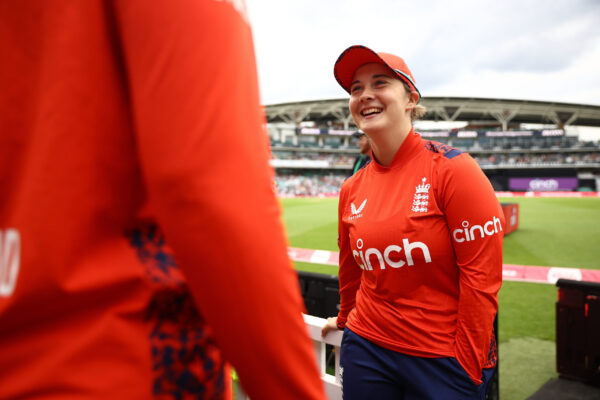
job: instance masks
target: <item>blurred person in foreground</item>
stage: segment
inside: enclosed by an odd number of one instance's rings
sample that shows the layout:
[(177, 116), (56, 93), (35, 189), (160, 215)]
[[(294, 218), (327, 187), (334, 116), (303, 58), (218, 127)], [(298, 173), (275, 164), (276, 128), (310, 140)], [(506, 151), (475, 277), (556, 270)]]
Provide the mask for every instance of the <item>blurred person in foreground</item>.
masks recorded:
[(340, 55), (334, 67), (334, 74), (339, 84), (350, 94), (349, 108), (357, 127), (369, 136), (374, 160), (343, 183), (339, 199), (340, 310), (337, 316), (328, 319), (321, 334), (338, 329), (344, 329), (340, 362), (344, 399), (484, 399), (496, 362), (496, 345), (492, 324), (497, 312), (497, 295), (502, 282), (502, 245), (504, 217), (491, 185), (476, 162), (467, 154), (444, 144), (422, 139), (412, 126), (414, 120), (424, 115), (425, 109), (418, 104), (421, 97), (411, 72), (402, 58), (386, 53), (377, 53), (363, 46), (351, 46)]
[(183, 1), (17, 0), (0, 2), (0, 110), (0, 372), (0, 398), (71, 399), (223, 399), (232, 395), (226, 361), (234, 366), (247, 393), (254, 399), (324, 399), (323, 389), (313, 351), (301, 313), (303, 307), (296, 276), (288, 259), (279, 207), (272, 189), (272, 171), (268, 166), (268, 148), (263, 130), (253, 45), (243, 1)]
[(355, 159), (354, 164), (352, 170), (352, 175), (367, 165), (371, 160), (370, 153), (371, 155), (371, 148), (369, 140), (365, 133), (360, 131), (358, 131), (353, 134), (353, 137), (358, 138), (358, 144), (360, 155)]

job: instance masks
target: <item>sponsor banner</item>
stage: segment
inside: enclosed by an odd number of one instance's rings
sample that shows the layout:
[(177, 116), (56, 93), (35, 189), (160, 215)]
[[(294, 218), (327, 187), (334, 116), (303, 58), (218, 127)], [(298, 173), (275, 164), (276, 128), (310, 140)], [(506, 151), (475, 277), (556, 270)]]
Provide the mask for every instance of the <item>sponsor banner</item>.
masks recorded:
[[(500, 191), (495, 192), (496, 196), (501, 198), (536, 197), (556, 197), (573, 198), (596, 197), (600, 197), (600, 192), (524, 192), (520, 191), (516, 192)], [(339, 193), (333, 193), (321, 194), (317, 196), (298, 196), (290, 194), (282, 195), (278, 194), (279, 197), (284, 198), (294, 198), (298, 197), (313, 198), (335, 198), (339, 197)]]
[(478, 132), (476, 131), (461, 131), (457, 132), (457, 137), (460, 138), (475, 138), (478, 136)]
[(516, 191), (531, 191), (535, 192), (552, 191), (571, 191), (577, 189), (578, 185), (578, 179), (575, 177), (545, 177), (541, 178), (509, 178), (509, 189)]
[[(600, 270), (592, 270), (572, 268), (554, 267), (530, 266), (507, 264), (503, 264), (503, 279), (507, 281), (516, 281), (536, 283), (556, 284), (557, 280), (562, 278), (580, 281), (595, 282), (600, 282)], [(339, 258), (339, 253), (332, 251), (307, 249), (288, 247), (288, 254), (291, 260), (296, 261), (321, 264), (327, 265), (338, 266)]]
[(321, 264), (328, 265), (338, 266), (339, 262), (339, 253), (330, 251), (320, 250), (307, 249), (288, 247), (288, 255), (292, 261), (296, 261)]
[(328, 198), (337, 198), (339, 197), (339, 193), (335, 192), (336, 193), (321, 193), (317, 195), (303, 195), (289, 194), (285, 194), (277, 193), (277, 196), (282, 199), (285, 198), (285, 199), (290, 198), (305, 198), (309, 199)]
[(322, 133), (322, 132), (320, 129), (316, 128), (297, 128), (297, 132), (298, 134), (309, 135), (318, 135)]
[[(543, 137), (564, 136), (565, 132), (559, 128), (554, 130), (536, 130), (514, 131), (463, 131), (459, 130), (443, 131), (426, 131), (418, 130), (422, 137), (432, 138), (435, 137), (457, 137), (461, 138), (490, 137)], [(347, 130), (335, 129), (308, 127), (296, 127), (296, 134), (303, 135), (336, 135), (349, 136), (355, 133), (357, 130)]]
[(431, 138), (448, 137), (450, 136), (450, 132), (448, 131), (436, 131), (434, 132), (420, 132), (421, 136), (424, 137)]
[(526, 266), (521, 265), (503, 264), (503, 279), (509, 281), (521, 281), (537, 283), (556, 284), (558, 279), (569, 279), (579, 281), (600, 282), (600, 270), (592, 270), (572, 268), (552, 267)]
[(500, 191), (496, 192), (496, 197), (578, 197), (576, 198), (585, 197), (600, 197), (600, 192), (521, 192), (523, 191), (513, 192)]
[[(536, 132), (532, 131), (487, 131), (489, 132), (485, 132), (485, 136), (492, 137), (515, 137), (532, 136), (536, 135)], [(541, 132), (540, 134), (538, 130), (537, 136), (541, 136)]]
[(279, 168), (326, 168), (330, 167), (330, 162), (326, 160), (313, 160), (291, 159), (271, 159), (270, 164), (272, 167)]
[(296, 133), (300, 135), (333, 135), (346, 136), (350, 136), (357, 132), (356, 130), (341, 130), (337, 129), (317, 128), (311, 128), (305, 127), (303, 128), (296, 128)]

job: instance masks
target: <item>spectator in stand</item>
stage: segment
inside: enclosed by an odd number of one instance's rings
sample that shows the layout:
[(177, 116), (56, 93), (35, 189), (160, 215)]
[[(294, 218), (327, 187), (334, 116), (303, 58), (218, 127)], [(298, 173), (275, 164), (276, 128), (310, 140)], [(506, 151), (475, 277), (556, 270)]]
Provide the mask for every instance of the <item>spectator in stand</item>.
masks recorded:
[(313, 348), (300, 312), (304, 309), (295, 272), (291, 268), (268, 161), (267, 139), (263, 131), (252, 37), (243, 1), (51, 0), (8, 0), (0, 2), (0, 88), (0, 344), (0, 397), (7, 399), (230, 399), (225, 361), (231, 361), (251, 399), (325, 399)]
[(469, 155), (442, 143), (422, 139), (413, 129), (412, 122), (424, 114), (424, 108), (418, 104), (421, 97), (412, 74), (402, 58), (386, 53), (377, 53), (363, 46), (351, 46), (340, 55), (333, 70), (337, 81), (350, 95), (349, 108), (356, 125), (370, 137), (373, 161), (344, 182), (340, 193), (338, 222), (340, 255), (339, 280), (341, 301), (338, 315), (328, 319), (321, 334), (338, 329), (344, 330), (341, 351), (343, 399), (483, 399), (496, 362), (496, 346), (493, 323), (497, 310), (497, 294), (502, 282), (502, 244), (503, 214), (490, 183), (477, 164)]
[(352, 170), (352, 176), (359, 170), (366, 166), (371, 160), (370, 153), (371, 155), (371, 148), (369, 140), (367, 136), (364, 132), (358, 131), (352, 135), (358, 139), (358, 143), (360, 155), (355, 159), (354, 164)]
[(277, 193), (281, 196), (337, 196), (339, 192), (339, 188), (346, 177), (342, 175), (309, 176), (289, 175), (277, 175), (275, 179)]

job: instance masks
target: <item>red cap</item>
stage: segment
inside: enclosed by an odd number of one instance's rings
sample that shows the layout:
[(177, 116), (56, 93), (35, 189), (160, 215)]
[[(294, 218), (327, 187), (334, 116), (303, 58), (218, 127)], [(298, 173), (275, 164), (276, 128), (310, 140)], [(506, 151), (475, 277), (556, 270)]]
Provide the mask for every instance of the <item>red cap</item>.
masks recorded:
[(388, 53), (377, 53), (367, 47), (360, 45), (355, 45), (344, 50), (338, 58), (334, 66), (334, 75), (339, 84), (350, 94), (350, 88), (355, 71), (361, 66), (368, 63), (379, 63), (389, 68), (392, 73), (401, 80), (409, 85), (412, 89), (418, 93), (420, 101), (421, 96), (411, 72), (402, 58)]

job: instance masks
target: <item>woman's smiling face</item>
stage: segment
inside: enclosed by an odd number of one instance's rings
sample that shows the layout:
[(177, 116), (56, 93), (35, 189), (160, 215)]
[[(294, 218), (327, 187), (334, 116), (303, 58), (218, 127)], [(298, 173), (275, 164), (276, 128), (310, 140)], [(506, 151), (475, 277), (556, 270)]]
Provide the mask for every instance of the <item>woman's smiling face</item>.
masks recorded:
[(395, 77), (383, 64), (369, 63), (358, 68), (354, 75), (350, 89), (349, 109), (356, 124), (361, 130), (368, 134), (387, 129), (394, 129), (408, 122), (410, 125), (410, 112), (415, 104), (410, 95), (405, 88), (403, 82)]

